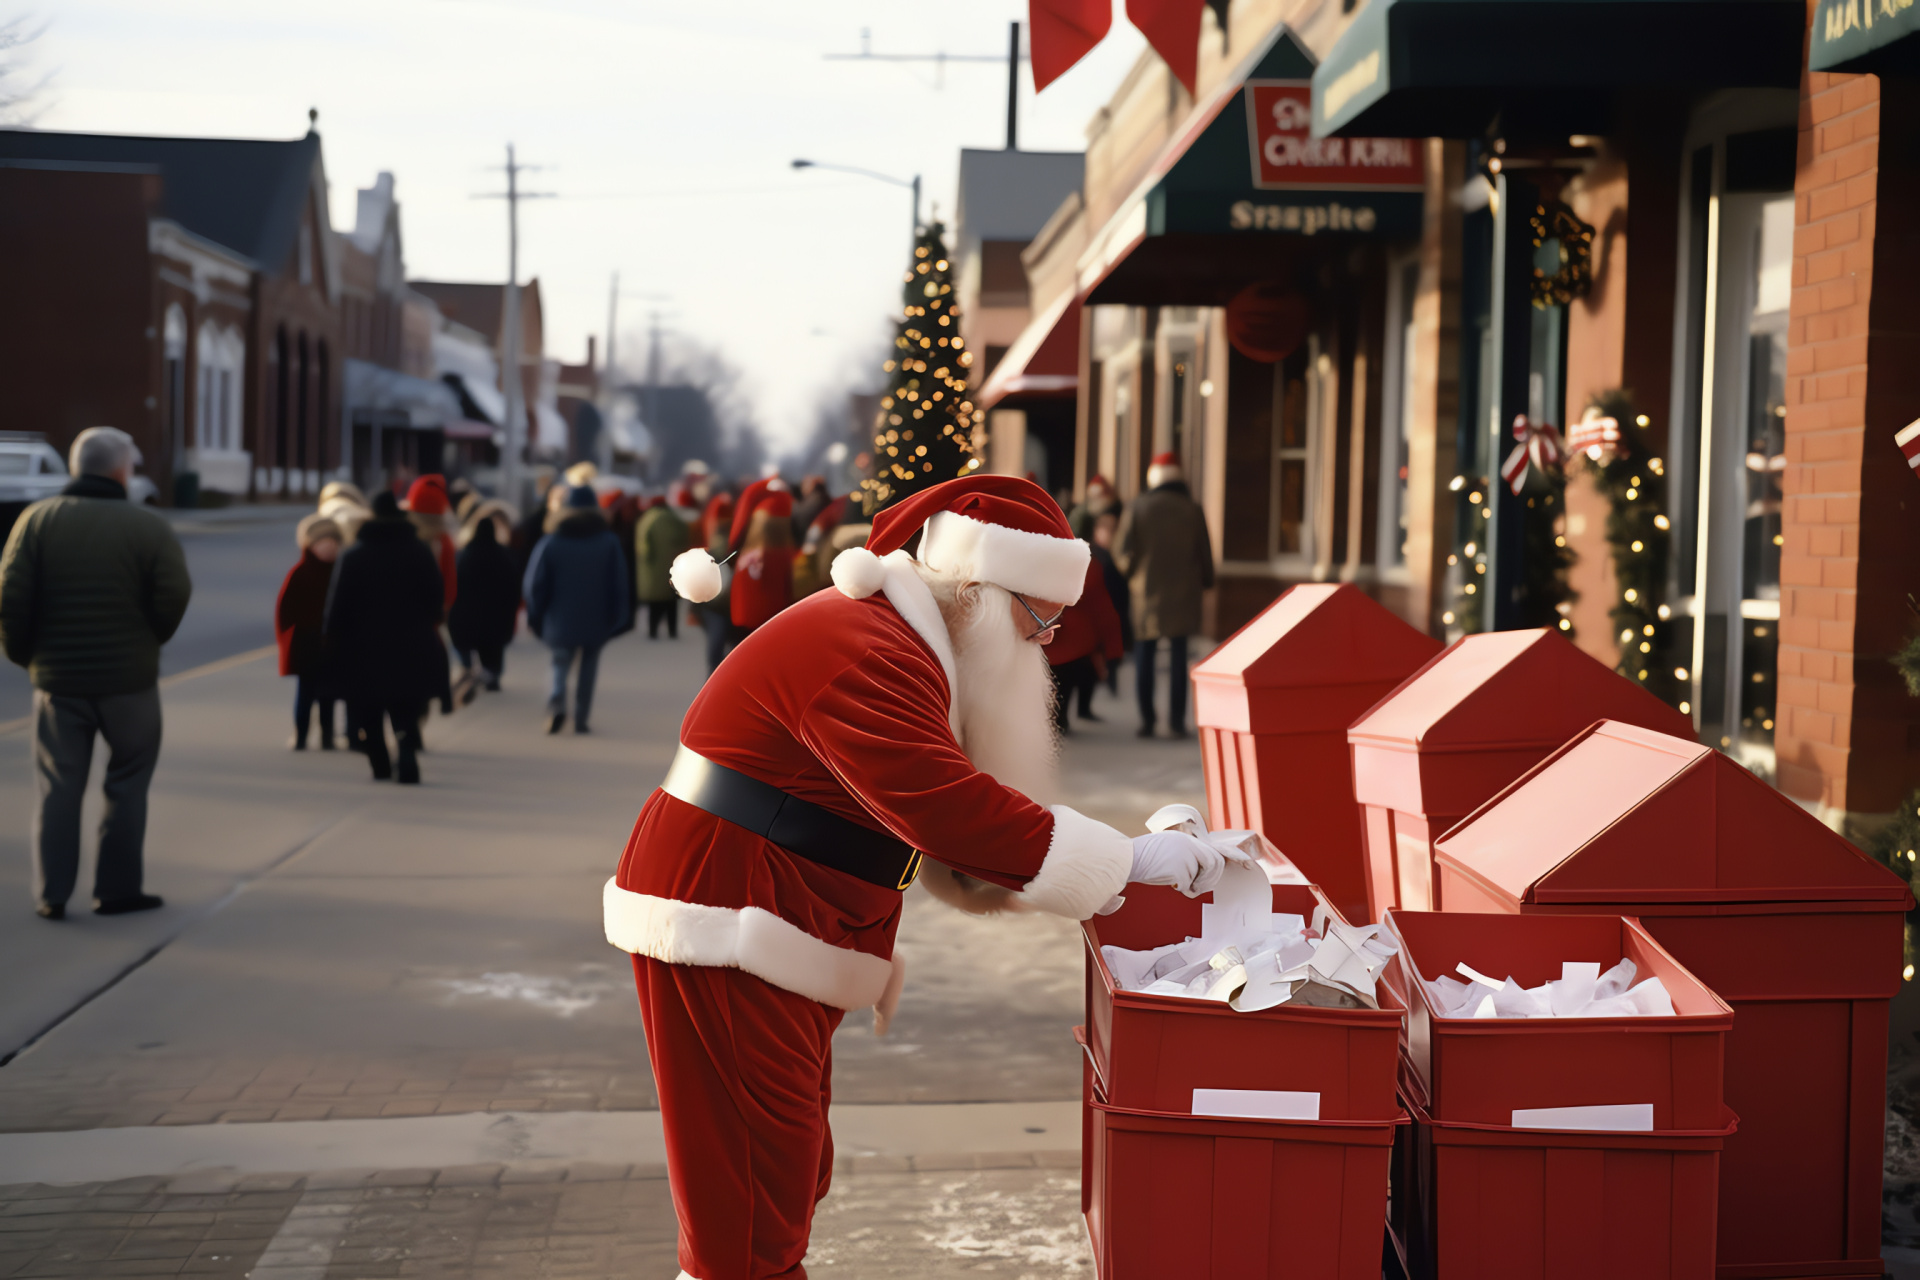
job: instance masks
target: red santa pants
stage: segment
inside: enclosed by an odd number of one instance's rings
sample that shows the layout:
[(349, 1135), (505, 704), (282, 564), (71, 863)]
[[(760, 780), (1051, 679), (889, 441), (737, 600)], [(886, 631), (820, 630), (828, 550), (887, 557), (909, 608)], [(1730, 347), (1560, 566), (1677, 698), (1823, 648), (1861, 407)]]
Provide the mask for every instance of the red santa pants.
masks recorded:
[(828, 1126), (832, 1035), (843, 1013), (734, 969), (669, 964), (636, 954), (634, 965), (648, 1048), (660, 1097), (671, 1187), (679, 1229), (679, 1264), (694, 1280), (802, 1280), (813, 1212), (829, 1185), (834, 1151)]

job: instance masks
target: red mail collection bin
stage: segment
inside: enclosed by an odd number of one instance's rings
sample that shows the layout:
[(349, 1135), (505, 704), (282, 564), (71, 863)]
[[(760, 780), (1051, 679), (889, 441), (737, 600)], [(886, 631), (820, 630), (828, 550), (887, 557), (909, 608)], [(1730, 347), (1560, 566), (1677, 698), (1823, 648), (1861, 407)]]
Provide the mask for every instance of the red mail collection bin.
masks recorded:
[(1365, 841), (1354, 796), (1345, 732), (1350, 723), (1440, 651), (1442, 643), (1413, 628), (1350, 584), (1307, 584), (1290, 589), (1194, 668), (1195, 699), (1213, 827), (1261, 830), (1352, 921), (1368, 919)]
[(1554, 631), (1541, 629), (1467, 635), (1424, 666), (1348, 729), (1355, 794), (1363, 809), (1369, 864), (1369, 919), (1379, 919), (1389, 906), (1419, 911), (1432, 906), (1431, 869), (1433, 842), (1455, 823), (1580, 730), (1608, 718), (1691, 737), (1691, 722), (1636, 684), (1583, 653)]
[(1085, 1053), (1082, 1137), (1082, 1206), (1099, 1280), (1258, 1280), (1378, 1280), (1392, 1149), (1407, 1117), (1399, 1112), (1382, 1121), (1286, 1121), (1205, 1117), (1112, 1105), (1083, 1026), (1074, 1032)]
[[(1221, 1003), (1127, 991), (1117, 987), (1099, 949), (1105, 944), (1140, 951), (1199, 934), (1202, 898), (1191, 900), (1170, 887), (1131, 885), (1121, 910), (1083, 923), (1087, 952), (1087, 1031), (1091, 1060), (1111, 1105), (1156, 1113), (1190, 1114), (1195, 1088), (1266, 1090), (1318, 1093), (1320, 1119), (1386, 1121), (1399, 1117), (1394, 1080), (1403, 1007), (1392, 991), (1381, 991), (1379, 1010), (1355, 1010), (1282, 1006), (1258, 1012), (1237, 1012)], [(1322, 898), (1312, 886), (1274, 885), (1273, 910), (1311, 919)]]
[[(1616, 916), (1480, 916), (1393, 911), (1388, 918), (1404, 947), (1391, 966), (1410, 1003), (1401, 1093), (1415, 1123), (1397, 1139), (1389, 1220), (1392, 1240), (1410, 1274), (1442, 1280), (1614, 1280), (1619, 1277), (1707, 1280), (1714, 1274), (1715, 1217), (1721, 1149), (1736, 1124), (1721, 1097), (1723, 1044), (1735, 1017), (1726, 1004), (1655, 942), (1638, 922)], [(1417, 976), (1434, 980), (1463, 962), (1494, 978), (1512, 976), (1528, 987), (1558, 976), (1562, 961), (1598, 961), (1604, 971), (1624, 957), (1636, 962), (1637, 979), (1658, 975), (1672, 998), (1676, 1016), (1509, 1019), (1446, 1018), (1435, 1012)], [(1525, 1128), (1512, 1124), (1519, 1108), (1651, 1103), (1654, 1130), (1639, 1132)]]
[(1718, 1262), (1722, 1277), (1879, 1276), (1882, 1153), (1889, 1004), (1901, 981), (1903, 913), (1913, 905), (1905, 884), (1732, 760), (1695, 742), (1605, 722), (1583, 732), (1441, 838), (1436, 859), (1437, 895), (1444, 910), (1550, 915), (1604, 911), (1634, 915), (1655, 939), (1737, 1011), (1726, 1045), (1725, 1094), (1740, 1127), (1727, 1141), (1720, 1183)]

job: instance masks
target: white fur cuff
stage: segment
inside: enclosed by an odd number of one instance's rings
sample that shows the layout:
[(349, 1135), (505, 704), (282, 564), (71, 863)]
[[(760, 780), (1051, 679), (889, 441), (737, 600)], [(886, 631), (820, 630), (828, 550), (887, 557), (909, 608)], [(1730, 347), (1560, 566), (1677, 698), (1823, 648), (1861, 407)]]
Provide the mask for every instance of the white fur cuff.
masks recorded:
[(617, 948), (668, 963), (740, 969), (782, 989), (843, 1010), (865, 1008), (884, 1000), (896, 969), (889, 960), (824, 942), (772, 913), (756, 907), (722, 908), (622, 890), (611, 877), (603, 889), (604, 926), (608, 942)]
[(1025, 907), (1077, 920), (1089, 919), (1125, 887), (1133, 865), (1132, 839), (1115, 829), (1064, 806), (1052, 806), (1056, 826), (1048, 851), (1039, 872), (1026, 884), (1019, 897)]

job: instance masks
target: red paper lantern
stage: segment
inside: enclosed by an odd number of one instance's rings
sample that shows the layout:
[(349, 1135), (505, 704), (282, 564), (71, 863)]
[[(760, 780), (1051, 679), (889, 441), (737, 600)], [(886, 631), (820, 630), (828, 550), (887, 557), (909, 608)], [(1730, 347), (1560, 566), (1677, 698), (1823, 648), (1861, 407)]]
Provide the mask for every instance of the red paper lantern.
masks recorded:
[(1235, 295), (1226, 307), (1226, 327), (1229, 341), (1236, 350), (1251, 359), (1265, 363), (1282, 361), (1300, 345), (1307, 333), (1311, 317), (1311, 307), (1307, 300), (1287, 285), (1275, 281), (1250, 285)]

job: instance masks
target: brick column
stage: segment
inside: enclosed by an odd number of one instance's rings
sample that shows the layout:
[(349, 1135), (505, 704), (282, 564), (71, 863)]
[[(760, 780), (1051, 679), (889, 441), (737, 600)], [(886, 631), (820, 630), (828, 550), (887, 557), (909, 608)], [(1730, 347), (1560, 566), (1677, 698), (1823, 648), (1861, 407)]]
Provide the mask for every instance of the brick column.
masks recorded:
[(1891, 436), (1920, 413), (1920, 251), (1911, 214), (1920, 190), (1920, 92), (1876, 77), (1811, 73), (1803, 81), (1788, 361), (1777, 748), (1779, 787), (1837, 824), (1846, 816), (1891, 813), (1905, 789), (1920, 783), (1920, 700), (1910, 699), (1887, 659), (1915, 626), (1906, 593), (1920, 594), (1920, 481), (1910, 474)]

